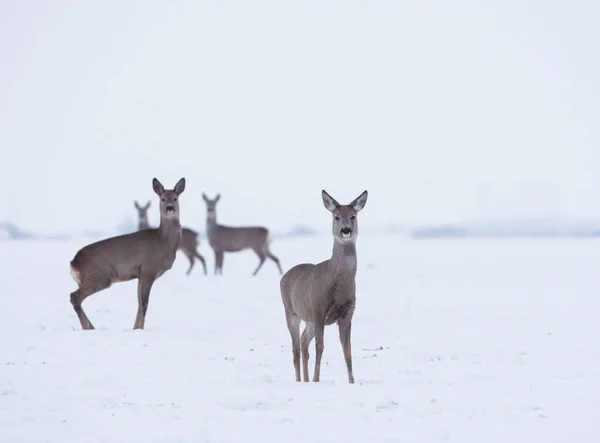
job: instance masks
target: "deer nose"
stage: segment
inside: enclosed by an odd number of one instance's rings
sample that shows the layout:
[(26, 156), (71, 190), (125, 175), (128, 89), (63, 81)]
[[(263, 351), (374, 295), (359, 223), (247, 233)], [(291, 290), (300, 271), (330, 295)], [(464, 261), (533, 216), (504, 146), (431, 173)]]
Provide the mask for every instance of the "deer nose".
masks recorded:
[(166, 211), (169, 212), (174, 212), (174, 207), (172, 205), (168, 205), (167, 207), (166, 205)]
[(351, 229), (348, 227), (344, 227), (341, 229), (341, 233), (345, 235), (346, 235), (351, 233)]

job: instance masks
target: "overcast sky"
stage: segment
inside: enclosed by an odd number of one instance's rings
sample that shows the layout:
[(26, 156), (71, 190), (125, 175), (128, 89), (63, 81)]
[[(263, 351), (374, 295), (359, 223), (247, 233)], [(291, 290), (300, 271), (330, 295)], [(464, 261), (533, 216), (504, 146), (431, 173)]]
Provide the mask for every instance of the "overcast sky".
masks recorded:
[(263, 224), (278, 230), (296, 224), (327, 225), (329, 220), (319, 193), (324, 188), (344, 204), (368, 188), (369, 200), (361, 218), (366, 225), (385, 225), (393, 222), (470, 220), (485, 217), (600, 217), (600, 3), (593, 1), (273, 1), (132, 1), (0, 0), (0, 218), (43, 233), (90, 229), (111, 230), (128, 215), (135, 216), (132, 200), (152, 200), (151, 222), (159, 221), (151, 181), (156, 176), (170, 189), (182, 175), (188, 184), (181, 201), (183, 225), (204, 229), (205, 208), (200, 193), (223, 194), (218, 211), (220, 221), (229, 224)]

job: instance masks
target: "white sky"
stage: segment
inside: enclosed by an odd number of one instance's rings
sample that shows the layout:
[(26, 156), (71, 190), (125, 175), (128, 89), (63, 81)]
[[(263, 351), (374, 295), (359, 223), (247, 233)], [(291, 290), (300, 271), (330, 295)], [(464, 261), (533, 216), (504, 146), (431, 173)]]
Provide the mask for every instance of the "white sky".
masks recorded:
[(330, 223), (319, 193), (324, 188), (344, 204), (368, 188), (369, 198), (361, 223), (373, 225), (412, 221), (455, 221), (485, 217), (543, 216), (600, 217), (600, 25), (600, 3), (593, 1), (304, 1), (131, 1), (3, 0), (0, 5), (0, 217), (44, 233), (91, 229), (112, 230), (127, 215), (135, 216), (132, 200), (154, 199), (151, 222), (158, 220), (151, 180), (155, 175), (169, 188), (183, 175), (189, 184), (181, 200), (183, 225), (204, 229), (205, 208), (200, 193), (223, 194), (218, 213), (220, 221), (229, 224), (263, 224), (278, 230), (299, 223), (322, 227)]

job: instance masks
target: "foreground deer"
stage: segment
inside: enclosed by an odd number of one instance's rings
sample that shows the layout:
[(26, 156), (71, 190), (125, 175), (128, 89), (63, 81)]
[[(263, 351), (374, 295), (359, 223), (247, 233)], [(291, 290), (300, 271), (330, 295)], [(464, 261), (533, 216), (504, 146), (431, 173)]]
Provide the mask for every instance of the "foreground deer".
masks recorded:
[[(190, 265), (185, 275), (189, 275), (195, 263), (195, 258), (197, 258), (202, 264), (205, 276), (208, 274), (204, 257), (197, 251), (199, 244), (199, 238), (198, 233), (191, 229), (183, 227), (182, 230), (182, 237), (179, 248), (186, 256), (190, 263)], [(150, 228), (148, 220), (147, 212), (151, 203), (149, 200), (146, 205), (141, 207), (137, 201), (133, 201), (138, 213), (138, 230), (148, 229)]]
[[(351, 352), (351, 322), (355, 307), (355, 279), (357, 268), (356, 242), (358, 231), (357, 213), (365, 207), (368, 194), (366, 190), (348, 205), (341, 205), (323, 189), (322, 196), (325, 207), (333, 214), (333, 224), (332, 228), (334, 240), (332, 258), (318, 264), (300, 264), (290, 269), (281, 279), (280, 286), (287, 324), (292, 339), (293, 355), (296, 381), (300, 382), (300, 351), (302, 352), (303, 368), (303, 380), (309, 382), (308, 374), (309, 344), (316, 337), (316, 358), (313, 382), (319, 382), (321, 360), (324, 347), (324, 327), (337, 322), (347, 368), (349, 383), (354, 383)], [(306, 325), (301, 337), (299, 332), (301, 319)]]
[(251, 249), (258, 255), (260, 262), (252, 275), (256, 275), (265, 261), (267, 257), (275, 262), (279, 270), (280, 274), (283, 274), (279, 259), (270, 252), (269, 245), (270, 241), (269, 236), (269, 231), (263, 227), (231, 227), (217, 224), (216, 215), (216, 205), (220, 198), (220, 193), (212, 201), (203, 192), (203, 198), (207, 206), (207, 222), (206, 226), (209, 242), (215, 253), (215, 275), (218, 273), (222, 274), (223, 258), (225, 252), (235, 252), (247, 249)]
[(178, 196), (185, 190), (185, 178), (180, 179), (173, 190), (165, 190), (162, 184), (154, 177), (153, 189), (160, 197), (160, 226), (156, 229), (149, 229), (105, 239), (88, 245), (79, 250), (70, 264), (72, 276), (79, 288), (70, 295), (71, 301), (83, 329), (95, 329), (80, 305), (86, 298), (95, 293), (109, 287), (114, 283), (138, 279), (138, 310), (133, 329), (143, 329), (152, 285), (157, 279), (172, 267), (181, 238), (181, 227), (179, 219), (179, 209)]

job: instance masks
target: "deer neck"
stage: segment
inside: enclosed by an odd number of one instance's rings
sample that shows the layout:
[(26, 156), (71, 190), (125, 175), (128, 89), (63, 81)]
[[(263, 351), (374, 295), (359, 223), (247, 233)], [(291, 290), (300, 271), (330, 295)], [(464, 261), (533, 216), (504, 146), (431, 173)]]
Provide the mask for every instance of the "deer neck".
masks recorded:
[(179, 243), (181, 238), (181, 227), (180, 222), (178, 218), (173, 218), (161, 217), (160, 224), (158, 229), (161, 239), (170, 243), (171, 242)]
[(147, 219), (140, 219), (139, 223), (138, 224), (138, 230), (148, 229), (149, 227), (149, 225)]
[(347, 243), (341, 243), (334, 240), (333, 251), (330, 261), (330, 267), (337, 279), (338, 278), (349, 278), (354, 279), (357, 269), (357, 261), (356, 246), (355, 242)]
[(212, 232), (217, 225), (216, 211), (211, 213), (207, 214), (206, 224), (208, 233)]

